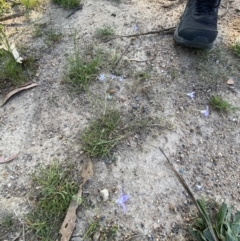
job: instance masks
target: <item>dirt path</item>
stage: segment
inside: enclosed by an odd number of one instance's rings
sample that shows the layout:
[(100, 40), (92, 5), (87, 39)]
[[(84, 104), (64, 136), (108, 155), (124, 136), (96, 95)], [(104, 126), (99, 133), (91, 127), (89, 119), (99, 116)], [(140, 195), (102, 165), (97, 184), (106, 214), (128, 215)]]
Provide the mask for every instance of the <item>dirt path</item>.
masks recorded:
[[(239, 163), (240, 133), (239, 110), (222, 115), (211, 109), (209, 117), (205, 117), (200, 111), (205, 109), (210, 96), (216, 94), (223, 97), (235, 106), (240, 106), (240, 77), (239, 61), (226, 51), (226, 45), (234, 41), (239, 34), (240, 18), (238, 8), (240, 1), (236, 0), (229, 7), (229, 12), (220, 19), (220, 32), (214, 49), (210, 52), (202, 52), (175, 46), (171, 35), (153, 35), (134, 39), (121, 60), (120, 69), (123, 80), (111, 79), (111, 74), (107, 68), (100, 71), (107, 77), (103, 83), (97, 79), (89, 91), (103, 99), (107, 89), (112, 88), (116, 91), (107, 103), (141, 118), (148, 116), (161, 119), (160, 127), (132, 136), (126, 140), (115, 150), (116, 162), (110, 164), (108, 159), (94, 160), (94, 178), (88, 182), (83, 191), (84, 197), (91, 205), (89, 209), (79, 208), (78, 218), (72, 241), (82, 241), (84, 233), (94, 217), (99, 216), (103, 225), (114, 224), (120, 228), (115, 240), (189, 240), (186, 227), (190, 224), (192, 214), (196, 211), (189, 198), (169, 168), (165, 165), (166, 160), (157, 147), (161, 146), (184, 178), (196, 196), (215, 199), (220, 202), (225, 201), (240, 210), (240, 167)], [(172, 27), (176, 25), (184, 7), (186, 1), (122, 0), (120, 4), (115, 1), (93, 0), (86, 0), (81, 11), (66, 19), (68, 13), (53, 5), (46, 6), (46, 12), (31, 14), (32, 22), (37, 19), (49, 29), (56, 29), (63, 34), (60, 42), (48, 47), (44, 41), (44, 37), (31, 38), (33, 29), (29, 28), (18, 38), (21, 44), (35, 50), (40, 59), (35, 81), (40, 85), (36, 88), (16, 95), (0, 109), (0, 154), (10, 156), (19, 152), (18, 158), (9, 163), (0, 165), (0, 213), (15, 211), (19, 216), (28, 211), (27, 198), (30, 172), (38, 169), (39, 165), (49, 163), (54, 159), (75, 164), (77, 171), (87, 160), (82, 151), (80, 142), (81, 132), (88, 124), (95, 112), (100, 112), (98, 105), (91, 102), (87, 94), (73, 95), (66, 86), (61, 84), (67, 56), (73, 52), (74, 47), (73, 40), (76, 34), (78, 45), (84, 48), (90, 43), (95, 47), (110, 52), (123, 52), (131, 40), (127, 38), (122, 38), (103, 43), (94, 37), (96, 29), (108, 25), (114, 28), (116, 34), (123, 35), (150, 31), (166, 27)], [(119, 197), (120, 189), (131, 197), (127, 203), (126, 216), (114, 201)], [(99, 192), (103, 189), (108, 189), (110, 193), (108, 201), (104, 202), (99, 201)], [(150, 72), (150, 79), (142, 81), (135, 77), (138, 72)], [(234, 92), (226, 83), (229, 78), (234, 79)], [(186, 93), (197, 92), (194, 101)], [(223, 1), (220, 14), (225, 12), (226, 1)]]

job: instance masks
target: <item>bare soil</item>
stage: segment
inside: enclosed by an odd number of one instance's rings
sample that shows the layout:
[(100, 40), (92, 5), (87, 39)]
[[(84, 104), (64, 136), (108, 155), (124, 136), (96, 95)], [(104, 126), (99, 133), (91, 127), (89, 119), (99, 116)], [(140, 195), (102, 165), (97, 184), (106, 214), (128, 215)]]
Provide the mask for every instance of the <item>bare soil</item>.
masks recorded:
[[(239, 59), (228, 51), (229, 45), (233, 43), (240, 34), (240, 1), (223, 1), (220, 8), (219, 33), (214, 49), (210, 51), (200, 51), (175, 45), (172, 35), (153, 35), (137, 37), (133, 39), (123, 37), (106, 42), (96, 39), (95, 34), (96, 29), (107, 25), (112, 27), (117, 35), (126, 35), (176, 26), (183, 11), (186, 1), (146, 0), (123, 0), (119, 3), (115, 1), (95, 0), (84, 0), (82, 9), (67, 19), (69, 12), (47, 2), (40, 10), (31, 12), (29, 18), (22, 17), (4, 21), (11, 39), (38, 58), (38, 67), (35, 80), (40, 86), (15, 95), (0, 109), (0, 154), (6, 157), (19, 153), (18, 157), (11, 162), (0, 165), (0, 216), (6, 213), (13, 213), (20, 219), (29, 209), (28, 196), (31, 173), (37, 170), (40, 165), (50, 163), (55, 159), (64, 162), (73, 163), (80, 174), (82, 165), (88, 161), (82, 150), (81, 143), (81, 133), (93, 118), (102, 111), (96, 97), (102, 100), (107, 97), (109, 89), (114, 89), (114, 93), (106, 105), (113, 105), (123, 112), (135, 115), (140, 119), (145, 117), (158, 118), (162, 120), (159, 126), (137, 133), (126, 139), (114, 150), (116, 161), (112, 162), (106, 158), (93, 160), (94, 176), (84, 187), (83, 196), (88, 204), (88, 208), (79, 207), (76, 227), (71, 241), (81, 241), (90, 223), (97, 217), (101, 219), (101, 225), (117, 225), (119, 229), (115, 240), (190, 240), (187, 229), (196, 213), (195, 207), (169, 167), (165, 165), (166, 160), (159, 150), (160, 145), (186, 181), (196, 197), (216, 200), (220, 203), (224, 201), (240, 210), (240, 162), (239, 158), (240, 140), (240, 110), (228, 113), (220, 113), (210, 108), (210, 117), (205, 117), (201, 112), (206, 106), (210, 97), (215, 94), (220, 95), (234, 106), (240, 107), (240, 69)], [(118, 66), (119, 76), (123, 76), (123, 81), (111, 78), (110, 68), (101, 69), (101, 73), (105, 74), (107, 80), (100, 82), (97, 77), (87, 93), (74, 94), (63, 82), (64, 70), (68, 56), (74, 52), (74, 35), (78, 45), (84, 50), (88, 44), (109, 53), (119, 52), (119, 56), (129, 45)], [(58, 43), (47, 45), (46, 36), (33, 37), (34, 27), (37, 23), (44, 26), (43, 30), (57, 30), (63, 35)], [(127, 210), (125, 216), (122, 209), (115, 202), (120, 193), (120, 189), (131, 197), (126, 203)], [(99, 192), (103, 189), (108, 189), (110, 196), (105, 203), (99, 199)], [(135, 75), (147, 71), (151, 74), (149, 79), (141, 81)], [(19, 230), (4, 236), (1, 240), (12, 240)], [(196, 92), (194, 101), (186, 93)], [(230, 86), (226, 83), (230, 78), (234, 80), (234, 85)]]

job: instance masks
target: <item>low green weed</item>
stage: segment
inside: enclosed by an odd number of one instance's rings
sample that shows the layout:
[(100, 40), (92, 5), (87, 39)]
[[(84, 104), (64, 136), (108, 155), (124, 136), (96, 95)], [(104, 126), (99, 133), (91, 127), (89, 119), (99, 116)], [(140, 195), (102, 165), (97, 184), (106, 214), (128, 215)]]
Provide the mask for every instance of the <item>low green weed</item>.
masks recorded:
[(0, 87), (1, 89), (8, 86), (15, 85), (19, 85), (23, 83), (26, 79), (26, 77), (23, 72), (23, 68), (22, 68), (21, 64), (17, 63), (15, 59), (11, 53), (2, 49), (0, 49), (0, 69), (1, 67), (0, 76)]
[(209, 103), (212, 107), (218, 111), (222, 111), (226, 112), (228, 111), (235, 110), (238, 108), (234, 107), (226, 101), (221, 98), (221, 97), (213, 95), (209, 102)]
[(100, 240), (105, 241), (110, 241), (114, 238), (118, 231), (118, 227), (116, 225), (106, 226), (101, 227), (99, 220), (95, 220), (90, 224), (89, 225), (85, 234), (83, 238), (84, 241), (93, 240), (93, 237), (95, 233), (99, 232), (100, 238)]
[(209, 215), (206, 203), (204, 199), (200, 200), (196, 200), (200, 208), (201, 212), (189, 229), (189, 231), (193, 238), (198, 241), (239, 241), (240, 233), (240, 211), (236, 212), (235, 214), (231, 213), (231, 209), (228, 207), (226, 203), (222, 204), (218, 212), (214, 215)]
[(5, 227), (3, 228), (10, 229), (13, 225), (13, 215), (11, 214), (9, 214), (7, 215), (2, 218), (1, 218), (0, 222), (0, 226)]
[(80, 51), (76, 49), (74, 54), (69, 58), (68, 63), (66, 67), (65, 78), (66, 82), (69, 83), (72, 88), (75, 92), (87, 91), (91, 82), (94, 78), (96, 78), (98, 71), (98, 67), (100, 63), (100, 57), (95, 57), (91, 59), (84, 61), (83, 57), (80, 52)]
[(105, 114), (101, 115), (100, 117), (93, 121), (91, 123), (88, 128), (87, 128), (83, 131), (82, 138), (84, 148), (87, 153), (92, 157), (104, 157), (109, 155), (111, 150), (118, 144), (118, 142), (124, 138), (124, 135), (121, 135), (117, 130), (121, 118), (120, 113), (116, 110), (107, 110)]
[(79, 0), (53, 0), (51, 1), (55, 4), (58, 4), (59, 5), (65, 9), (70, 9), (77, 8), (79, 6), (80, 2)]
[(39, 26), (35, 26), (33, 32), (33, 37), (37, 38), (38, 37), (42, 37), (43, 36), (43, 32), (41, 27)]
[(95, 36), (99, 38), (102, 38), (111, 36), (115, 34), (115, 32), (113, 28), (109, 26), (103, 26), (105, 27), (96, 29)]
[(5, 239), (14, 232), (16, 232), (18, 228), (16, 222), (15, 222), (13, 214), (5, 213), (1, 213), (0, 222), (0, 232), (2, 240), (7, 240)]
[(49, 29), (51, 30), (47, 31), (46, 36), (46, 42), (48, 46), (52, 46), (54, 44), (58, 42), (62, 39), (62, 33), (54, 29)]
[(55, 162), (47, 167), (41, 167), (39, 173), (33, 175), (33, 185), (35, 189), (32, 192), (30, 199), (34, 199), (35, 202), (30, 213), (26, 217), (28, 225), (33, 232), (36, 238), (40, 239), (45, 241), (56, 240), (58, 235), (58, 231), (63, 220), (68, 207), (71, 200), (78, 190), (78, 186), (76, 182), (74, 182), (72, 173), (73, 167), (69, 165), (68, 166), (64, 166)]
[(82, 140), (83, 148), (88, 155), (92, 157), (113, 157), (112, 149), (118, 145), (122, 140), (134, 133), (141, 133), (148, 128), (154, 128), (156, 127), (165, 128), (163, 123), (158, 120), (151, 120), (147, 118), (143, 119), (140, 119), (133, 115), (128, 115), (121, 113), (115, 109), (107, 109), (104, 113), (91, 122), (87, 128), (83, 131), (82, 136)]
[(150, 72), (148, 71), (142, 71), (140, 72), (136, 74), (135, 73), (135, 77), (139, 79), (141, 83), (142, 82), (143, 82), (150, 79)]
[(21, 0), (21, 4), (27, 9), (32, 9), (37, 7), (40, 3), (40, 1), (38, 0)]
[(0, 1), (0, 16), (4, 15), (10, 8), (11, 7), (10, 3), (7, 2), (9, 1), (1, 0)]
[(0, 88), (1, 90), (8, 89), (13, 86), (15, 86), (20, 85), (31, 77), (35, 72), (36, 63), (34, 58), (30, 56), (24, 59), (25, 60), (21, 63), (16, 62), (16, 61), (11, 51), (10, 44), (9, 42), (4, 28), (0, 24), (0, 40), (3, 44), (5, 47), (5, 49), (0, 49)]
[(240, 57), (240, 41), (238, 42), (237, 42), (233, 45), (231, 49), (232, 49), (232, 50), (236, 55)]

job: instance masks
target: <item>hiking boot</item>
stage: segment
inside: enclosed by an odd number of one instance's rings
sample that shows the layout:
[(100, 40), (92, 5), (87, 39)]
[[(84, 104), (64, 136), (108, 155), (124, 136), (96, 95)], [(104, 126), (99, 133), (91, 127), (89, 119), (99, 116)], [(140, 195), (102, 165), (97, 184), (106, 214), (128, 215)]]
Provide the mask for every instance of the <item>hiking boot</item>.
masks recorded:
[(176, 29), (174, 33), (174, 39), (176, 43), (186, 46), (198, 48), (211, 48), (215, 39), (216, 39), (218, 33), (217, 28), (218, 7), (219, 7), (221, 0), (188, 0), (186, 5), (185, 10)]

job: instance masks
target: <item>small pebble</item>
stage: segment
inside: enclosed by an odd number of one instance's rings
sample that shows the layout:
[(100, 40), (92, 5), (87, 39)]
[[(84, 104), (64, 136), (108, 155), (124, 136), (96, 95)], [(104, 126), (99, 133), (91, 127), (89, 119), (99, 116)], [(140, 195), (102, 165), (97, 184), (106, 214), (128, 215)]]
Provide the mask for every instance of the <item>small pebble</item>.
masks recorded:
[(110, 94), (114, 94), (115, 92), (115, 90), (114, 89), (110, 89), (109, 92)]
[(104, 189), (100, 191), (100, 196), (101, 196), (103, 201), (107, 201), (109, 197), (109, 191), (106, 189)]
[(169, 210), (173, 212), (176, 212), (176, 207), (173, 203), (169, 203)]
[(109, 94), (107, 97), (108, 100), (111, 100), (112, 98), (111, 94), (110, 96)]
[(93, 237), (93, 241), (98, 241), (100, 237), (100, 231), (99, 233), (98, 231), (94, 233)]
[(139, 106), (135, 104), (132, 105), (133, 109), (138, 109)]
[(196, 185), (196, 190), (199, 191), (203, 188), (202, 187), (201, 185)]

